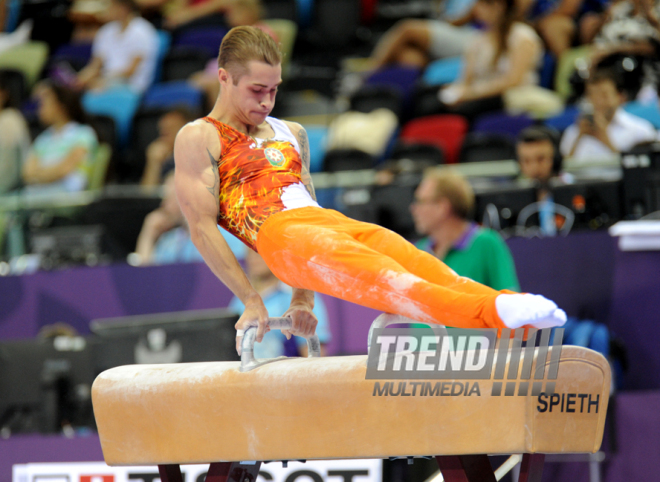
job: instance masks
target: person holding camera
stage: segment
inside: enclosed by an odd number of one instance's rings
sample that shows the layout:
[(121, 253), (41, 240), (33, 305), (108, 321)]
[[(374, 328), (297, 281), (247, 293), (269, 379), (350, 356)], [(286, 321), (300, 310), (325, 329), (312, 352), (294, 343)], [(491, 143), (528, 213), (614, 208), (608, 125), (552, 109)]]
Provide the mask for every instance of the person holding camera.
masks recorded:
[(577, 122), (567, 128), (562, 137), (560, 145), (560, 152), (566, 157), (585, 162), (605, 157), (610, 157), (614, 154), (627, 151), (638, 144), (655, 140), (657, 133), (652, 123), (624, 111), (622, 106), (626, 100), (614, 70), (597, 70), (587, 81), (585, 94), (588, 102)]

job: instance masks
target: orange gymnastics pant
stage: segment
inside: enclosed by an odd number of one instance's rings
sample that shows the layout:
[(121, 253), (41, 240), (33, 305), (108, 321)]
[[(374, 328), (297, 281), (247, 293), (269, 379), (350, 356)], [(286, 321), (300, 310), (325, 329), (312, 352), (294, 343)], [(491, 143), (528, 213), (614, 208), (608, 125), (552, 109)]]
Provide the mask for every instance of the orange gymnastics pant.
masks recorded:
[(277, 213), (268, 218), (259, 230), (256, 245), (258, 251), (272, 271), (279, 279), (293, 287), (307, 289), (333, 296), (384, 312), (398, 314), (420, 321), (463, 328), (505, 328), (495, 309), (495, 299), (500, 292), (458, 275), (436, 257), (417, 248), (396, 233), (376, 225), (353, 220), (333, 210), (311, 207), (305, 207)]

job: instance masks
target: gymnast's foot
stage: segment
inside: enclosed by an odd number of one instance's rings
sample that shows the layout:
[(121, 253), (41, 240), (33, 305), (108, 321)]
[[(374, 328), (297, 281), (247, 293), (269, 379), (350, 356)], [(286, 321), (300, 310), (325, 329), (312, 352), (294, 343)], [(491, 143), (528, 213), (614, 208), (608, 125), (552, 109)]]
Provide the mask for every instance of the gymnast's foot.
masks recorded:
[(557, 307), (555, 303), (540, 295), (526, 294), (502, 294), (497, 297), (495, 301), (497, 313), (507, 327), (513, 329), (519, 328), (525, 325), (530, 325), (539, 329), (555, 327), (561, 326), (565, 323), (567, 318), (565, 312)]

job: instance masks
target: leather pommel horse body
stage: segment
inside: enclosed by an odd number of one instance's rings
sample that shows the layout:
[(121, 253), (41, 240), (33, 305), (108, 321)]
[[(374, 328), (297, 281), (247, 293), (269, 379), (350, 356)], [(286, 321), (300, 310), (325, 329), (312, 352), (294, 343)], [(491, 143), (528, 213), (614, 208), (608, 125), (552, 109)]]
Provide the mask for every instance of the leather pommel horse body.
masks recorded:
[[(595, 453), (601, 446), (610, 387), (610, 367), (604, 356), (583, 347), (563, 346), (554, 393), (560, 396), (503, 396), (492, 395), (493, 380), (479, 380), (479, 395), (447, 396), (379, 396), (375, 391), (375, 380), (366, 380), (367, 356), (284, 359), (241, 373), (241, 362), (221, 362), (122, 366), (101, 373), (94, 383), (92, 393), (94, 410), (105, 461), (110, 465), (159, 465), (162, 482), (180, 482), (179, 464), (212, 463), (207, 479), (215, 482), (255, 480), (260, 462), (323, 459), (386, 458), (396, 456), (436, 456), (446, 481), (496, 480), (485, 454), (524, 454), (520, 480), (540, 480), (544, 454)], [(242, 461), (258, 461), (252, 465), (238, 464)]]

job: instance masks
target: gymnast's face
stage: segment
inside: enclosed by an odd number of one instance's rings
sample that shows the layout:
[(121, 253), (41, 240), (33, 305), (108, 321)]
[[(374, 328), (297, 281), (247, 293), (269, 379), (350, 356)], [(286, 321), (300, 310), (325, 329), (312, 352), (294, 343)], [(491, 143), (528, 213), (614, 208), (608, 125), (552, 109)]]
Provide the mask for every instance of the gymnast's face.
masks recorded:
[(249, 61), (244, 68), (238, 66), (230, 69), (219, 69), (221, 92), (225, 94), (225, 99), (231, 107), (234, 114), (243, 124), (257, 126), (262, 124), (273, 109), (278, 88), (282, 81), (280, 64), (274, 66), (260, 61)]

